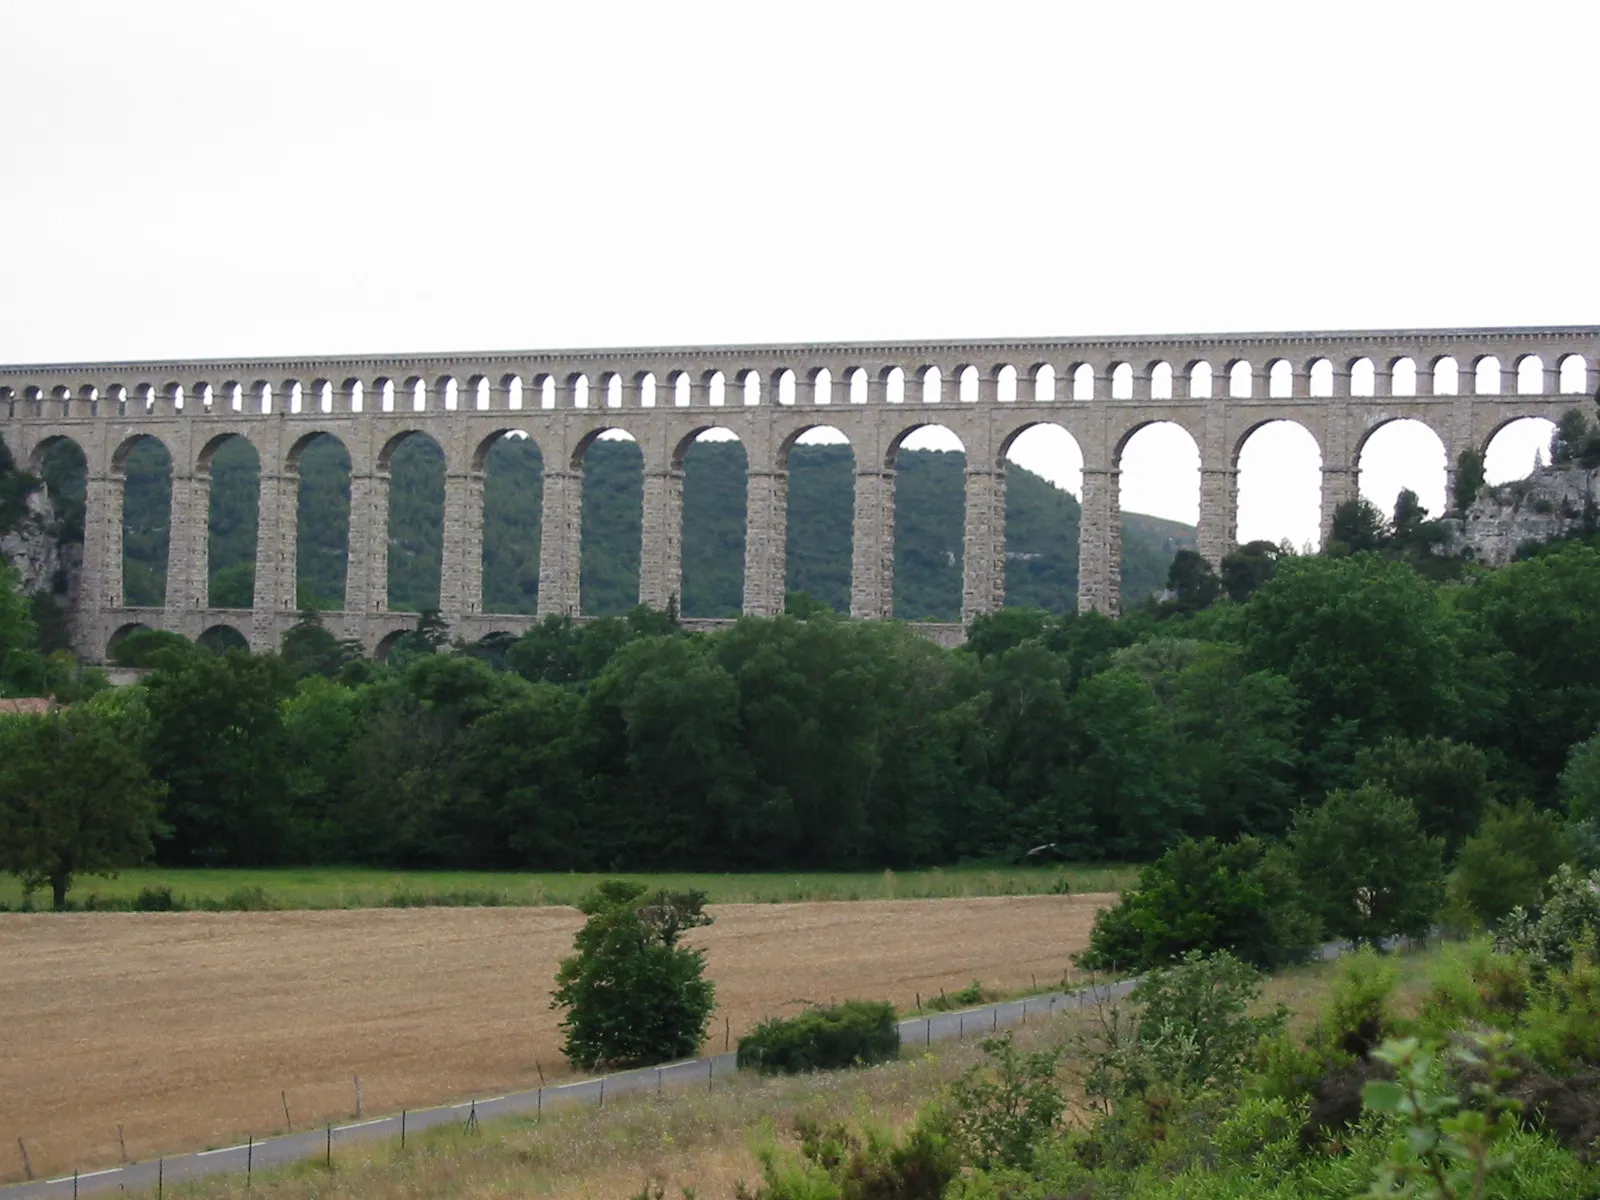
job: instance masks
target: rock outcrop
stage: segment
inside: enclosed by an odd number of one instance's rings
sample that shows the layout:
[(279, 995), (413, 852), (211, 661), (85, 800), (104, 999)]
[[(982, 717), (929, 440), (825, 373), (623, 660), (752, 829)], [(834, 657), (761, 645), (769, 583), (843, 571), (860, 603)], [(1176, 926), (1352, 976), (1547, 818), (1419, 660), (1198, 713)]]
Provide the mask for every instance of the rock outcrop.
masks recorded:
[(21, 591), (29, 597), (41, 593), (58, 595), (64, 605), (70, 608), (77, 585), (82, 547), (75, 543), (62, 543), (61, 524), (45, 489), (41, 487), (27, 495), (25, 513), (8, 532), (0, 535), (0, 555), (21, 573)]
[(1527, 478), (1495, 487), (1485, 486), (1463, 518), (1451, 518), (1444, 522), (1451, 529), (1451, 537), (1437, 548), (1440, 554), (1465, 556), (1494, 568), (1511, 562), (1522, 546), (1585, 531), (1595, 526), (1597, 493), (1600, 489), (1600, 470), (1586, 470), (1576, 467), (1542, 467)]

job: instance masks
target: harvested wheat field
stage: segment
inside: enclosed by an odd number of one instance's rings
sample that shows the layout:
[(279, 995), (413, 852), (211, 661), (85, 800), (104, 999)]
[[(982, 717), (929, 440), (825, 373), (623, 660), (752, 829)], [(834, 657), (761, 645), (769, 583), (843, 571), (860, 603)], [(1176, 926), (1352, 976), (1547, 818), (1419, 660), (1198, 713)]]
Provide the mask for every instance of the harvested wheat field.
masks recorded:
[[(36, 1175), (117, 1162), (120, 1124), (130, 1158), (219, 1145), (285, 1128), (284, 1101), (296, 1128), (353, 1115), (355, 1075), (359, 1074), (366, 1112), (390, 1111), (531, 1086), (567, 1073), (549, 997), (553, 973), (583, 918), (571, 908), (434, 908), (262, 913), (0, 914), (0, 1146), (26, 1139)], [(1071, 952), (1084, 946), (1094, 913), (1115, 897), (1098, 895), (715, 906), (715, 925), (696, 932), (719, 992), (712, 1047), (721, 1050), (724, 1016), (735, 1039), (763, 1017), (834, 999), (880, 997), (903, 1006), (981, 978), (986, 986), (1012, 990), (1060, 980)], [(21, 1156), (0, 1168), (0, 1179), (21, 1177)]]

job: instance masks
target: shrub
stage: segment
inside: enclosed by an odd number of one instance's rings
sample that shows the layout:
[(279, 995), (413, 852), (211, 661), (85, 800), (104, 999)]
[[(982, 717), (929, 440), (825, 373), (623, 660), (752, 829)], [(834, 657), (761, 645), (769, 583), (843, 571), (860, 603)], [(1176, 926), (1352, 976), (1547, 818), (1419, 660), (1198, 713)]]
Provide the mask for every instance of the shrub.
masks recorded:
[(181, 897), (175, 896), (171, 888), (166, 886), (148, 886), (141, 889), (131, 903), (132, 910), (144, 912), (158, 912), (185, 911), (188, 906)]
[(995, 997), (984, 989), (980, 981), (974, 980), (969, 986), (952, 993), (946, 993), (941, 990), (939, 995), (928, 1000), (925, 1007), (934, 1011), (942, 1012), (980, 1005)]
[(1600, 934), (1600, 871), (1585, 875), (1564, 864), (1546, 884), (1544, 904), (1536, 916), (1523, 908), (1514, 908), (1497, 927), (1494, 946), (1501, 952), (1524, 955), (1537, 976), (1570, 964), (1577, 947)]
[(1397, 974), (1393, 966), (1383, 960), (1369, 946), (1341, 960), (1324, 1023), (1327, 1036), (1338, 1050), (1357, 1059), (1365, 1060), (1376, 1046), (1394, 1030), (1387, 1006), (1397, 983)]
[(897, 1058), (900, 1045), (899, 1027), (894, 1007), (886, 1002), (857, 1000), (831, 1006), (814, 1008), (791, 1018), (770, 1018), (740, 1040), (737, 1052), (737, 1066), (767, 1074), (844, 1068)]
[(1232, 842), (1186, 840), (1141, 871), (1138, 887), (1124, 894), (1118, 905), (1097, 915), (1088, 949), (1075, 957), (1080, 968), (1099, 971), (1136, 970), (1165, 966), (1186, 953), (1226, 951), (1256, 967), (1266, 968), (1302, 958), (1319, 935), (1314, 922), (1298, 901), (1299, 885), (1284, 855), (1251, 836)]
[(1600, 1065), (1600, 966), (1594, 960), (1592, 943), (1586, 943), (1577, 949), (1569, 966), (1552, 971), (1533, 990), (1533, 1000), (1524, 1016), (1518, 1038), (1530, 1057), (1541, 1066), (1559, 1074), (1568, 1074), (1584, 1066)]
[(1488, 925), (1517, 907), (1537, 905), (1542, 898), (1545, 881), (1569, 858), (1571, 849), (1556, 812), (1535, 810), (1526, 799), (1513, 807), (1491, 803), (1477, 832), (1462, 845), (1450, 887), (1452, 910), (1467, 924)]
[(968, 1161), (983, 1169), (1028, 1167), (1036, 1145), (1054, 1128), (1065, 1107), (1065, 1096), (1055, 1080), (1061, 1049), (1049, 1048), (1025, 1054), (1017, 1050), (1010, 1034), (982, 1041), (987, 1063), (970, 1068), (949, 1086), (943, 1122), (953, 1141), (964, 1151)]
[(741, 1183), (735, 1187), (736, 1200), (940, 1200), (947, 1186), (960, 1172), (961, 1160), (942, 1133), (920, 1119), (902, 1138), (879, 1126), (867, 1124), (860, 1137), (841, 1123), (825, 1127), (814, 1121), (802, 1119), (795, 1122), (801, 1144), (798, 1158), (769, 1145), (757, 1151), (762, 1167), (762, 1187), (752, 1192)]
[(1160, 1089), (1184, 1091), (1227, 1086), (1237, 1081), (1262, 1041), (1282, 1031), (1289, 1013), (1282, 1007), (1263, 1015), (1247, 1015), (1260, 996), (1260, 972), (1223, 951), (1208, 957), (1192, 951), (1174, 966), (1151, 973), (1136, 986), (1130, 996), (1138, 1008), (1130, 1020), (1114, 1004), (1098, 1008), (1096, 1026), (1078, 1040), (1077, 1048), (1086, 1065), (1083, 1089), (1109, 1114), (1121, 1100)]
[(1528, 1006), (1533, 981), (1527, 964), (1520, 958), (1495, 952), (1488, 943), (1479, 941), (1449, 955), (1431, 975), (1429, 991), (1423, 1003), (1419, 1028), (1424, 1034), (1442, 1040), (1453, 1030), (1471, 1026), (1488, 1026), (1509, 1031)]
[(642, 885), (607, 880), (578, 905), (589, 917), (575, 938), (576, 954), (560, 961), (551, 1007), (567, 1010), (560, 1024), (565, 1031), (564, 1053), (576, 1067), (639, 1065), (692, 1055), (702, 1043), (714, 1004), (714, 986), (703, 977), (704, 951), (678, 945), (683, 933), (711, 922), (703, 912), (704, 892), (660, 893), (647, 899)]
[(1411, 803), (1374, 784), (1351, 791), (1333, 791), (1321, 807), (1297, 812), (1288, 842), (1308, 901), (1330, 935), (1357, 942), (1376, 943), (1395, 936), (1422, 937), (1429, 931), (1443, 904), (1445, 892), (1441, 841), (1423, 834)]

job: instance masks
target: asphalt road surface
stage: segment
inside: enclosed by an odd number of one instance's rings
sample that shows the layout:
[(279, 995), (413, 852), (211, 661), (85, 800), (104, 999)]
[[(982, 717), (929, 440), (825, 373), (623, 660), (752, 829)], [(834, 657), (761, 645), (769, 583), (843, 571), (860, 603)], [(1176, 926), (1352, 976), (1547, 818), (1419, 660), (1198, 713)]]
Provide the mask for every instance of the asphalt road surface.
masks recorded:
[[(244, 1173), (333, 1156), (354, 1141), (407, 1136), (442, 1124), (536, 1115), (546, 1109), (584, 1105), (600, 1108), (612, 1098), (696, 1087), (715, 1087), (716, 1080), (736, 1073), (735, 1055), (726, 1053), (658, 1067), (644, 1068), (532, 1090), (352, 1122), (215, 1149), (61, 1177), (0, 1187), (0, 1200), (67, 1197), (110, 1190), (139, 1191), (223, 1173)], [(900, 1021), (903, 1047), (971, 1036), (977, 1037), (1021, 1024), (1029, 1016), (1040, 1017), (1093, 1002), (1093, 988), (1072, 992), (1059, 992)], [(1098, 988), (1102, 998), (1119, 998), (1132, 988), (1132, 981)]]

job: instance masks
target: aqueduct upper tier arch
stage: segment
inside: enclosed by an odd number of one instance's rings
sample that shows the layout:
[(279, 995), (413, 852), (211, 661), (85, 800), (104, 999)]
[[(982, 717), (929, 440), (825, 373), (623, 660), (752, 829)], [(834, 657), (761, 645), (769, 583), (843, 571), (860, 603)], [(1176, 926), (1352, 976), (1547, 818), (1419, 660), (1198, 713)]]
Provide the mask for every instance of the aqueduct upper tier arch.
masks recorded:
[[(1304, 425), (1321, 449), (1323, 530), (1337, 505), (1357, 494), (1357, 450), (1370, 429), (1401, 416), (1421, 420), (1440, 434), (1452, 462), (1515, 416), (1557, 417), (1600, 385), (1600, 326), (1077, 338), (1048, 340), (723, 346), (329, 358), (52, 364), (0, 367), (0, 423), (15, 460), (26, 464), (47, 440), (68, 436), (84, 450), (88, 471), (84, 567), (75, 637), (86, 657), (100, 658), (113, 631), (137, 621), (194, 637), (218, 623), (248, 627), (253, 647), (272, 647), (295, 618), (297, 451), (317, 432), (336, 435), (351, 455), (350, 551), (343, 613), (328, 615), (331, 626), (371, 647), (413, 618), (387, 611), (388, 477), (384, 449), (402, 432), (426, 433), (444, 450), (446, 469), (441, 613), (464, 636), (519, 627), (530, 619), (482, 611), (483, 452), (487, 441), (510, 426), (529, 432), (544, 454), (539, 613), (577, 613), (582, 447), (600, 429), (626, 430), (642, 448), (645, 474), (640, 600), (661, 607), (678, 595), (681, 576), (682, 470), (676, 449), (694, 430), (714, 424), (738, 434), (749, 456), (744, 611), (770, 615), (783, 606), (788, 445), (805, 428), (827, 424), (847, 435), (856, 453), (851, 610), (862, 618), (892, 614), (895, 478), (889, 453), (908, 428), (935, 422), (950, 429), (967, 449), (963, 619), (1004, 603), (1005, 447), (1020, 429), (1046, 420), (1066, 428), (1084, 452), (1079, 607), (1115, 613), (1119, 602), (1118, 449), (1138, 426), (1168, 420), (1194, 433), (1201, 455), (1200, 549), (1214, 563), (1231, 547), (1236, 526), (1237, 448), (1250, 429), (1279, 418)], [(249, 613), (206, 609), (208, 486), (205, 450), (230, 433), (249, 440), (261, 462), (254, 604)], [(166, 604), (160, 611), (125, 607), (121, 587), (122, 455), (142, 435), (159, 439), (173, 457), (172, 514)]]

